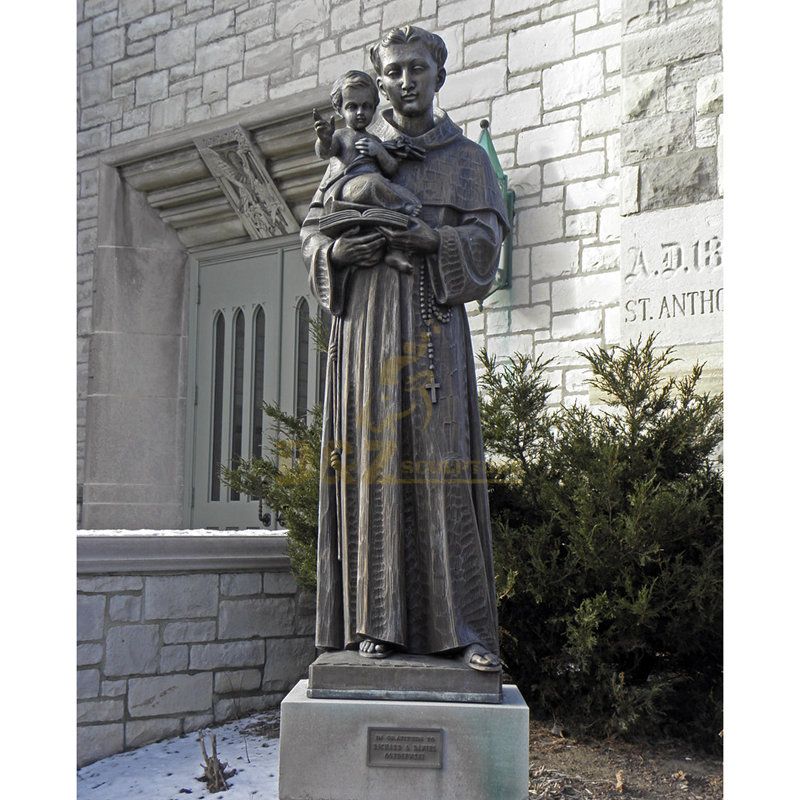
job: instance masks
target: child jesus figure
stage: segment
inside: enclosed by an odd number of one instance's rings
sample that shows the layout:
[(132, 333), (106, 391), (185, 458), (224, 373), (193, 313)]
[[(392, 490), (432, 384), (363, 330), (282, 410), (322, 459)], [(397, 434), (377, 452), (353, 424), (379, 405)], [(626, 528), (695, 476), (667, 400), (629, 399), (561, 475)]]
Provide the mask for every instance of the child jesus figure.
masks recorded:
[[(391, 154), (383, 142), (366, 130), (373, 118), (378, 105), (379, 95), (375, 83), (367, 73), (351, 69), (335, 81), (331, 93), (332, 106), (337, 115), (344, 119), (346, 127), (336, 131), (333, 118), (326, 122), (314, 109), (314, 125), (317, 138), (315, 149), (320, 158), (330, 160), (330, 179), (322, 185), (325, 207), (329, 208), (332, 200), (360, 206), (378, 207), (417, 217), (422, 206), (414, 194), (389, 179), (399, 169), (400, 161)], [(386, 255), (386, 263), (402, 271), (412, 270), (408, 260), (402, 253), (390, 250)]]

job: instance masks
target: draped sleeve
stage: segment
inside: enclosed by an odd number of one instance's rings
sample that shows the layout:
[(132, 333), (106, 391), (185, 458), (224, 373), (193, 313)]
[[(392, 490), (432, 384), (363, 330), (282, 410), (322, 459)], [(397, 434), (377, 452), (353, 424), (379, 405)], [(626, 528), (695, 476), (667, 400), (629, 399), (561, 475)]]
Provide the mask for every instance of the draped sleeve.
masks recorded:
[(455, 305), (485, 298), (489, 292), (498, 266), (500, 251), (506, 229), (504, 223), (498, 215), (490, 210), (463, 213), (460, 223), (454, 226), (439, 227), (440, 241), (438, 252), (427, 259), (431, 283), (436, 300), (441, 305)]
[[(334, 240), (319, 231), (319, 219), (323, 212), (323, 192), (318, 188), (300, 232), (302, 255), (309, 268), (309, 285), (312, 293), (322, 307), (334, 316), (344, 316), (347, 282), (353, 267), (335, 267), (332, 262), (330, 252)], [(324, 184), (330, 173), (330, 167), (322, 183)]]

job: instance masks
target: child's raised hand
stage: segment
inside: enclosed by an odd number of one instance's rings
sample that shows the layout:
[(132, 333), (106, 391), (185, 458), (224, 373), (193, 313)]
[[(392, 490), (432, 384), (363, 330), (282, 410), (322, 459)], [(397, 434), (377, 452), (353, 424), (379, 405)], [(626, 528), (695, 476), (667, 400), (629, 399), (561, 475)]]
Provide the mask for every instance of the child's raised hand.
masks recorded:
[(329, 120), (325, 120), (315, 107), (312, 113), (314, 121), (314, 126), (317, 137), (323, 142), (330, 144), (335, 128), (334, 116), (331, 116)]

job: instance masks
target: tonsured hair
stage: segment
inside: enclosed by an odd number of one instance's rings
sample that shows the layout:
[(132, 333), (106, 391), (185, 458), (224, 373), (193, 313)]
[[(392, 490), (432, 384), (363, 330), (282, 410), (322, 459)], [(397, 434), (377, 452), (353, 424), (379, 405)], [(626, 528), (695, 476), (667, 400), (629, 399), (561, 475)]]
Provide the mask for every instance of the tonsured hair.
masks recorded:
[(352, 87), (367, 88), (371, 90), (376, 109), (379, 103), (379, 95), (377, 87), (372, 77), (363, 71), (355, 70), (351, 70), (346, 73), (335, 80), (332, 87), (330, 96), (332, 105), (336, 113), (342, 117), (343, 90), (347, 87)]
[(380, 48), (397, 44), (404, 44), (418, 41), (426, 47), (434, 60), (438, 69), (443, 69), (448, 53), (444, 40), (438, 35), (414, 26), (406, 26), (401, 28), (396, 28), (390, 31), (375, 45), (369, 49), (370, 58), (376, 72), (379, 76), (382, 71), (382, 65), (380, 57)]

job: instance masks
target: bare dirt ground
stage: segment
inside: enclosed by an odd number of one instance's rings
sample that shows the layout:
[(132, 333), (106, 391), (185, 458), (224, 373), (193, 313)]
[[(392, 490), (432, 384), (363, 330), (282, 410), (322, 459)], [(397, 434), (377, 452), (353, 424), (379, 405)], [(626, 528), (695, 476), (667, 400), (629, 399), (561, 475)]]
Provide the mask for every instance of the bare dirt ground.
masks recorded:
[(533, 800), (675, 800), (723, 800), (723, 773), (721, 760), (695, 752), (687, 746), (672, 742), (644, 744), (613, 740), (599, 741), (578, 741), (553, 734), (547, 726), (532, 719), (530, 742), (530, 782), (529, 797)]

